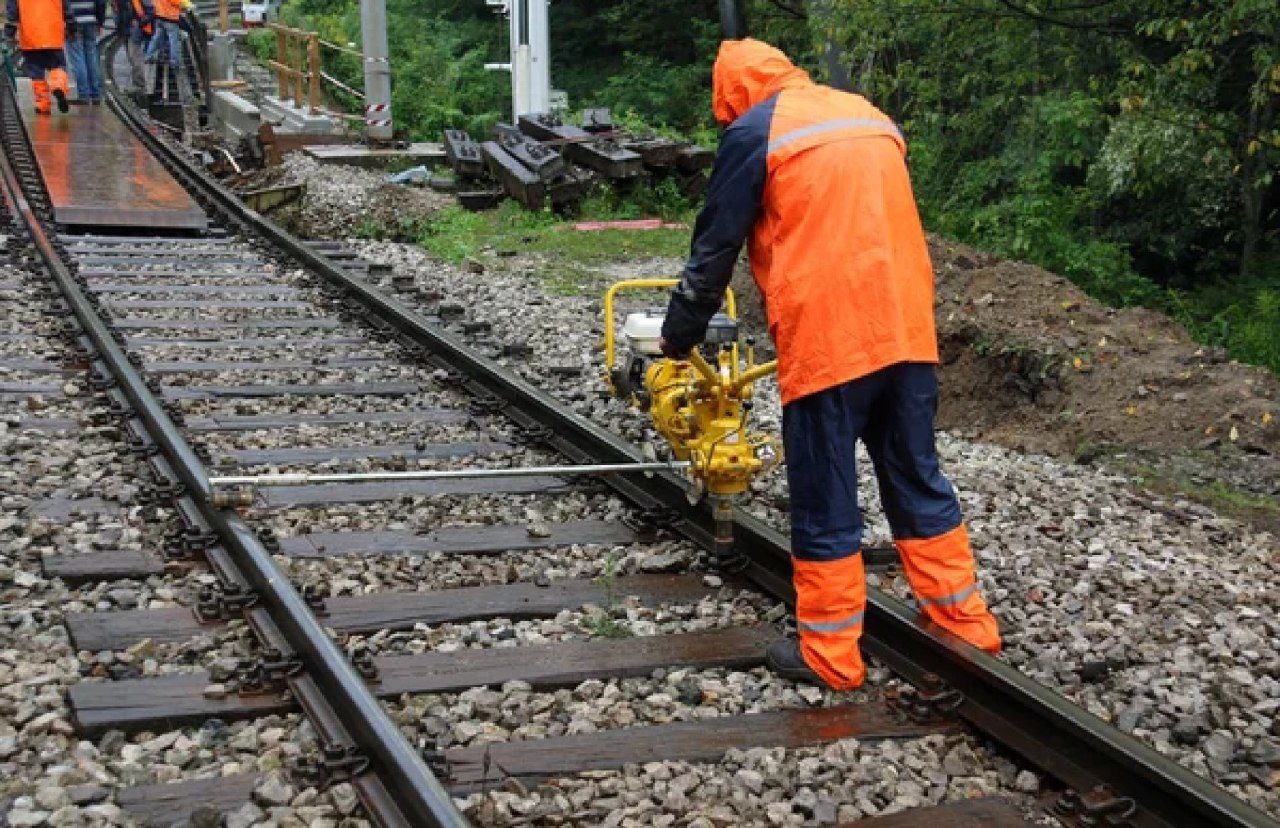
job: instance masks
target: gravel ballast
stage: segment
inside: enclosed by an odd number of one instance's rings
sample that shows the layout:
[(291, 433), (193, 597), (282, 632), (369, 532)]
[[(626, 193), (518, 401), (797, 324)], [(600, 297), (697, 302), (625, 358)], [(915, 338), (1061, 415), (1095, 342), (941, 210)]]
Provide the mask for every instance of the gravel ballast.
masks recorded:
[[(1161, 498), (1138, 490), (1133, 480), (1108, 468), (1074, 464), (941, 434), (938, 442), (945, 468), (958, 489), (971, 530), (984, 591), (1002, 625), (1008, 662), (1272, 814), (1280, 813), (1280, 723), (1276, 676), (1280, 671), (1276, 623), (1280, 578), (1274, 566), (1277, 539), (1187, 501)], [(471, 344), (572, 404), (578, 411), (636, 441), (650, 438), (641, 416), (607, 399), (596, 375), (602, 324), (596, 291), (589, 286), (573, 297), (546, 293), (533, 265), (516, 260), (507, 268), (475, 273), (435, 260), (417, 248), (387, 243), (354, 242), (367, 260), (387, 264), (467, 309), (466, 319), (446, 321), (460, 335), (464, 320), (489, 321), (493, 331), (467, 338)], [(766, 519), (785, 528), (785, 481), (777, 475), (759, 482), (746, 506)], [(870, 541), (888, 538), (867, 463), (861, 470)], [(775, 391), (762, 382), (756, 411), (762, 428), (775, 429), (780, 417)], [(672, 263), (659, 261), (627, 268), (627, 275), (670, 272)], [(503, 356), (505, 343), (529, 343), (533, 353), (517, 358)], [(884, 586), (905, 593), (897, 578), (887, 577)], [(614, 274), (600, 274), (601, 290)]]

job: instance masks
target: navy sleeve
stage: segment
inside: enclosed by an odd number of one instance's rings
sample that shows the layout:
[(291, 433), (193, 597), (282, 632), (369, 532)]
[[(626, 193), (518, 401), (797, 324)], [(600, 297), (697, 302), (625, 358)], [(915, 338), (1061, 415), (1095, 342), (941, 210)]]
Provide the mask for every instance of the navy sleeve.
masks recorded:
[(16, 36), (17, 26), (19, 22), (19, 10), (17, 0), (6, 0), (6, 23), (4, 27), (5, 35), (11, 39)]
[(747, 112), (727, 130), (718, 149), (710, 180), (705, 204), (695, 224), (690, 255), (679, 284), (672, 293), (661, 336), (677, 351), (684, 352), (703, 341), (709, 321), (719, 309), (742, 247), (748, 238), (761, 209), (767, 172), (768, 139), (775, 99), (770, 99)]

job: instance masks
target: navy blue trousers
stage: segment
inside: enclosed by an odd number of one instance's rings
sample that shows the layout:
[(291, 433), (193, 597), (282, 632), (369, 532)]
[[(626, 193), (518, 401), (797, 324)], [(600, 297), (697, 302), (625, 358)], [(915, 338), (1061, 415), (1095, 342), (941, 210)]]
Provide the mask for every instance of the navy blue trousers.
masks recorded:
[(933, 430), (938, 398), (936, 370), (933, 364), (900, 363), (847, 383), (795, 400), (783, 407), (783, 435), (790, 492), (793, 555), (803, 560), (824, 561), (848, 557), (860, 551), (864, 526), (858, 503), (855, 446), (861, 438), (868, 451), (877, 477), (881, 498), (895, 540), (934, 538), (957, 528), (963, 519), (954, 489), (940, 469)]
[(27, 50), (22, 53), (24, 61), (26, 76), (36, 80), (43, 80), (47, 71), (66, 67), (63, 49), (44, 49), (42, 50)]

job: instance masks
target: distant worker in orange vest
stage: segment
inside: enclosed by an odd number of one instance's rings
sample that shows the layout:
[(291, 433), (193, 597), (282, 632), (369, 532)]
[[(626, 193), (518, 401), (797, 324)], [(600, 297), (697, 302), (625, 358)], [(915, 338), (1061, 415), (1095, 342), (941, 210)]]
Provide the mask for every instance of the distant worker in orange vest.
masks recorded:
[[(168, 66), (176, 75), (181, 68), (183, 43), (181, 28), (181, 15), (184, 9), (192, 6), (188, 0), (154, 0), (155, 32), (146, 50), (146, 58), (149, 63), (160, 63), (160, 49), (166, 49)], [(184, 85), (179, 75), (178, 84), (180, 93)]]
[(791, 541), (798, 638), (778, 641), (768, 650), (767, 663), (782, 676), (845, 690), (861, 686), (866, 672), (859, 648), (866, 598), (855, 460), (855, 443), (862, 440), (874, 465), (881, 496), (905, 572), (925, 618), (989, 653), (1001, 649), (998, 627), (978, 589), (974, 560), (955, 491), (940, 469), (935, 447), (934, 418), (938, 395), (933, 273), (905, 162), (906, 144), (896, 124), (862, 97), (816, 84), (779, 50), (753, 39), (723, 43), (713, 71), (713, 111), (724, 132), (680, 286), (673, 293), (662, 332), (664, 353), (678, 358), (703, 341), (708, 323), (719, 308), (743, 243), (749, 239), (752, 272), (763, 298), (778, 357), (792, 530)]
[(50, 92), (57, 99), (59, 111), (68, 112), (69, 85), (64, 54), (66, 23), (71, 17), (65, 0), (6, 0), (6, 16), (5, 35), (7, 40), (16, 42), (22, 54), (27, 74), (31, 78), (36, 113), (51, 114)]

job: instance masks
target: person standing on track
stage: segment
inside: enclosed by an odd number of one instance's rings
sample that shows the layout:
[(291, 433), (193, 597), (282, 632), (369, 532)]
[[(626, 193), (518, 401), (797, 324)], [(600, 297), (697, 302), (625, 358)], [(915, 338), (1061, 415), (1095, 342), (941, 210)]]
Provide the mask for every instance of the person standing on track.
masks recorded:
[[(183, 4), (180, 0), (154, 0), (155, 30), (146, 50), (146, 61), (152, 63), (160, 63), (160, 49), (166, 50), (168, 66), (179, 79), (182, 62), (182, 48), (183, 44), (180, 23)], [(183, 85), (180, 81), (178, 84), (180, 91)]]
[(22, 54), (26, 72), (31, 79), (36, 113), (51, 114), (51, 95), (56, 98), (60, 112), (67, 112), (69, 87), (64, 54), (65, 32), (71, 16), (65, 0), (6, 0), (6, 13), (5, 38), (11, 42), (15, 41)]
[(143, 49), (154, 33), (155, 13), (151, 0), (116, 0), (116, 10), (117, 30), (124, 39), (130, 74), (130, 92), (143, 93), (146, 87)]
[(793, 570), (799, 638), (778, 641), (768, 649), (767, 663), (780, 675), (845, 690), (860, 686), (867, 673), (859, 649), (866, 598), (855, 462), (855, 444), (861, 439), (870, 455), (903, 568), (926, 619), (989, 653), (1001, 649), (998, 626), (979, 592), (974, 561), (956, 493), (940, 469), (935, 447), (934, 418), (938, 395), (933, 272), (905, 161), (906, 145), (896, 124), (862, 97), (816, 84), (780, 51), (754, 39), (723, 42), (713, 72), (713, 111), (724, 132), (681, 282), (673, 292), (662, 332), (664, 354), (678, 358), (703, 341), (709, 320), (719, 308), (743, 243), (750, 239), (751, 270), (762, 295), (777, 350), (791, 509)]
[(65, 53), (75, 79), (78, 100), (92, 104), (100, 104), (102, 99), (102, 80), (98, 49), (98, 40), (106, 17), (106, 0), (68, 0), (72, 19), (67, 28), (66, 46)]

